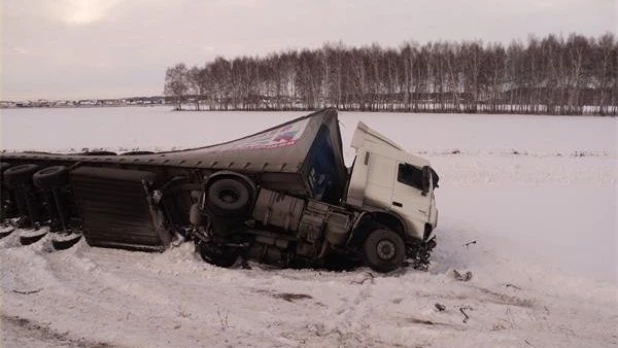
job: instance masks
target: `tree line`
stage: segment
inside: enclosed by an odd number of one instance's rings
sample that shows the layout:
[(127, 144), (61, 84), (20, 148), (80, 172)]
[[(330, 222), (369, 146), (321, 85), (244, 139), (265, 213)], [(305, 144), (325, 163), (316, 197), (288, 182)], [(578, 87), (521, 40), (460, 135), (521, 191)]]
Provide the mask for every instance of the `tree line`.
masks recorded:
[(417, 43), (408, 41), (397, 48), (384, 48), (376, 44), (363, 47), (349, 47), (341, 43), (329, 43), (318, 49), (289, 50), (260, 57), (243, 56), (230, 59), (218, 57), (202, 66), (187, 67), (183, 62), (168, 68), (165, 75), (164, 95), (180, 109), (189, 104), (198, 110), (312, 110), (330, 106), (343, 110), (379, 111), (552, 114), (573, 115), (591, 114), (615, 116), (618, 112), (618, 42), (614, 34), (608, 33), (596, 38), (573, 34), (565, 38), (551, 34), (543, 38), (529, 37), (526, 43), (514, 41), (508, 45), (478, 41)]

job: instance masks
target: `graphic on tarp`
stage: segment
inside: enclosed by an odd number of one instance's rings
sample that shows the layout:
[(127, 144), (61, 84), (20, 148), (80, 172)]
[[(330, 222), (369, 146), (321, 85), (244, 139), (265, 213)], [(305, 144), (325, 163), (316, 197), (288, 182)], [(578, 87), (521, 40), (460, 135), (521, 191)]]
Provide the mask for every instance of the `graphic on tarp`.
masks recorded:
[(287, 146), (294, 145), (304, 132), (309, 120), (310, 119), (303, 119), (303, 120), (277, 128), (267, 132), (259, 134), (230, 143), (221, 145), (217, 147), (217, 150), (225, 151), (229, 150), (252, 149), (258, 149), (277, 148)]

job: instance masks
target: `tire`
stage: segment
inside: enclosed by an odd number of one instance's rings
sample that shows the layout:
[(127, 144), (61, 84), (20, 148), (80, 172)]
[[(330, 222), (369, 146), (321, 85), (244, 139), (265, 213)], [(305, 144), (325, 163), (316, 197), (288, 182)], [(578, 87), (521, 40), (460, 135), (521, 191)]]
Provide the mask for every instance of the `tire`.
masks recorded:
[(240, 252), (238, 248), (228, 247), (222, 247), (211, 244), (201, 242), (197, 244), (199, 253), (202, 259), (206, 262), (222, 268), (229, 268), (233, 266), (236, 262), (240, 255)]
[[(0, 162), (0, 184), (3, 190), (5, 187), (5, 186), (3, 178), (4, 174), (3, 176), (4, 171), (11, 167), (12, 166), (8, 163), (4, 162)], [(0, 193), (1, 195), (1, 191)]]
[(11, 166), (9, 163), (5, 162), (0, 162), (0, 174), (2, 173)]
[(30, 182), (34, 173), (38, 171), (39, 166), (34, 164), (23, 164), (6, 169), (3, 173), (3, 179), (6, 185), (10, 187), (15, 187), (20, 185), (26, 183)]
[[(7, 212), (5, 210), (5, 205), (9, 200), (10, 194), (4, 182), (3, 177), (3, 172), (10, 167), (10, 164), (5, 162), (0, 162), (0, 222), (3, 222), (7, 216)], [(0, 239), (4, 236), (0, 231)]]
[(52, 237), (52, 244), (55, 250), (64, 250), (68, 249), (80, 241), (81, 237), (81, 234), (77, 234), (73, 233), (74, 234), (70, 234), (75, 238), (63, 238), (59, 239)]
[(64, 166), (53, 166), (38, 171), (34, 174), (32, 178), (35, 185), (36, 186), (41, 189), (49, 189), (54, 187), (63, 186), (68, 183), (69, 180), (67, 168)]
[(20, 243), (23, 245), (29, 245), (34, 243), (40, 240), (48, 234), (46, 233), (40, 233), (42, 234), (32, 235), (20, 236)]
[(225, 217), (241, 217), (247, 214), (251, 203), (251, 198), (250, 189), (238, 179), (232, 178), (223, 178), (216, 181), (209, 186), (207, 190), (207, 203), (208, 207), (215, 215)]
[(384, 226), (376, 225), (367, 237), (363, 245), (363, 252), (366, 264), (376, 272), (385, 273), (392, 271), (402, 266), (405, 259), (406, 253), (405, 244), (402, 238), (396, 233), (390, 229)]
[(7, 226), (3, 227), (0, 227), (0, 239), (1, 239), (9, 235), (14, 232), (15, 228), (11, 226)]

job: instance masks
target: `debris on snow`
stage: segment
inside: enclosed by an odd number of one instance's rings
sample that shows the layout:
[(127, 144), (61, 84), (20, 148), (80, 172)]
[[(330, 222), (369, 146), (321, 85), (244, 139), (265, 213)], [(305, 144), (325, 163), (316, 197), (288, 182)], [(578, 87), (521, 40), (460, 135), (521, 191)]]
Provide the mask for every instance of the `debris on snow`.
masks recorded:
[(17, 290), (13, 289), (12, 292), (23, 295), (28, 295), (37, 293), (43, 290), (43, 288), (40, 288), (38, 289), (26, 291)]
[(471, 280), (472, 278), (472, 272), (469, 271), (464, 274), (462, 274), (456, 270), (453, 270), (453, 278), (457, 280), (466, 282)]
[(256, 293), (265, 294), (266, 294), (276, 299), (282, 299), (285, 301), (290, 302), (294, 302), (297, 300), (301, 300), (310, 299), (314, 298), (310, 295), (301, 293), (279, 292), (270, 290), (257, 290)]
[(272, 295), (275, 299), (276, 298), (282, 299), (288, 302), (294, 302), (295, 300), (312, 299), (313, 297), (309, 295), (305, 294), (289, 293), (276, 293)]
[(508, 288), (512, 288), (516, 290), (522, 290), (521, 288), (513, 284), (509, 283), (508, 283), (504, 285)]
[(471, 245), (477, 244), (477, 241), (476, 240), (472, 240), (474, 241), (466, 242), (463, 246), (469, 247)]
[(415, 324), (431, 325), (435, 325), (433, 324), (435, 323), (429, 320), (427, 320), (416, 318), (409, 318), (408, 321)]
[(230, 327), (228, 319), (229, 315), (229, 311), (226, 311), (223, 315), (219, 309), (217, 309), (217, 313), (219, 320), (221, 331), (225, 331)]
[(473, 310), (473, 308), (468, 306), (464, 306), (466, 307), (460, 307), (459, 310), (464, 316), (463, 323), (467, 323), (467, 322), (470, 318), (466, 312), (464, 311), (467, 310)]

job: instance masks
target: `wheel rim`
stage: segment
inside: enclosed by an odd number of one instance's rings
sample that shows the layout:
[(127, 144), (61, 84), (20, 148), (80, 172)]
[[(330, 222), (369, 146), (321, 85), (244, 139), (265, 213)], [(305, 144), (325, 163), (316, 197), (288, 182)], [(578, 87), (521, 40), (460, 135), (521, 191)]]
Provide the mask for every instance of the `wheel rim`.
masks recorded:
[(395, 257), (396, 252), (396, 248), (394, 243), (392, 241), (388, 240), (381, 240), (377, 245), (377, 254), (380, 259), (385, 260), (389, 260)]

